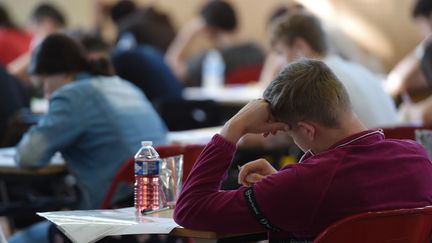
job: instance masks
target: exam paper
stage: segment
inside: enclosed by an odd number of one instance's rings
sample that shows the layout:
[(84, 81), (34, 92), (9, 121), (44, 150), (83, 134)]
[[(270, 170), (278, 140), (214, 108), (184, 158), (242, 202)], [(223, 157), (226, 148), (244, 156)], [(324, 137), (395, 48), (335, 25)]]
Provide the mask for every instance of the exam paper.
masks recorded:
[(158, 217), (158, 214), (143, 216), (142, 215), (136, 216), (134, 207), (129, 208), (100, 210), (85, 210), (63, 211), (37, 213), (38, 215), (47, 219), (52, 222), (74, 242), (81, 243), (94, 242), (106, 236), (134, 234), (167, 234), (174, 228), (179, 227), (171, 217)]

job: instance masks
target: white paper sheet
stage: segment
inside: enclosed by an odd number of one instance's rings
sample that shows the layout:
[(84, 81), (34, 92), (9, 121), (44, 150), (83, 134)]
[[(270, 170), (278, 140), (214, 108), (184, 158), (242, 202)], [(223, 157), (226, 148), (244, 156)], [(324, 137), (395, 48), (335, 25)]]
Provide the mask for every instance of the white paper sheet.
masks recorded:
[(174, 228), (179, 227), (172, 218), (162, 218), (155, 215), (141, 216), (137, 217), (135, 213), (135, 208), (124, 208), (120, 209), (98, 210), (85, 210), (63, 211), (37, 213), (38, 215), (47, 219), (55, 224), (74, 242), (82, 243), (93, 242), (106, 236), (116, 235), (137, 234), (167, 234)]
[[(16, 148), (14, 147), (7, 147), (5, 148), (0, 148), (0, 167), (11, 168), (16, 168), (17, 166), (14, 160), (14, 159), (16, 152)], [(60, 153), (56, 152), (54, 155), (51, 159), (51, 165), (64, 165), (65, 162)]]

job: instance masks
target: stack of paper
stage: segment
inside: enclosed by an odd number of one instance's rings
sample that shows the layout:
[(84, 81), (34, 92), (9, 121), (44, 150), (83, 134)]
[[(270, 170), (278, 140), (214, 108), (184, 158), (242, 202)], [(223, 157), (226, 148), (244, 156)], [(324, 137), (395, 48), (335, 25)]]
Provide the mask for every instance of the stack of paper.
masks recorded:
[(51, 221), (74, 242), (93, 242), (106, 236), (134, 234), (167, 234), (174, 228), (179, 227), (171, 217), (166, 218), (160, 217), (156, 214), (147, 216), (137, 215), (135, 213), (135, 208), (125, 208), (121, 209), (99, 210), (86, 210), (62, 211), (38, 213), (38, 215)]

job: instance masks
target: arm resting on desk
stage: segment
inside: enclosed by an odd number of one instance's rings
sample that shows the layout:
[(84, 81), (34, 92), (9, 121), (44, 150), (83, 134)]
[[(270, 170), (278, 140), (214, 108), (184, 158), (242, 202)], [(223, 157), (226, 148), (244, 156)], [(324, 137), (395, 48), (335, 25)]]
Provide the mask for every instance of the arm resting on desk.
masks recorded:
[(234, 191), (220, 191), (220, 183), (226, 175), (226, 171), (229, 167), (231, 161), (235, 150), (235, 145), (226, 140), (219, 135), (215, 135), (212, 140), (206, 147), (191, 172), (183, 187), (182, 192), (177, 202), (174, 215), (175, 222), (185, 227), (196, 230), (205, 230), (222, 232), (227, 233), (255, 232), (266, 230), (257, 223), (250, 212), (243, 195), (246, 188), (244, 187)]
[(17, 164), (22, 167), (36, 168), (48, 164), (54, 153), (64, 148), (77, 138), (81, 134), (83, 127), (81, 116), (85, 115), (85, 112), (80, 111), (80, 102), (82, 99), (72, 90), (68, 90), (54, 95), (50, 101), (49, 111), (36, 126), (32, 127), (24, 136), (18, 145), (15, 159)]

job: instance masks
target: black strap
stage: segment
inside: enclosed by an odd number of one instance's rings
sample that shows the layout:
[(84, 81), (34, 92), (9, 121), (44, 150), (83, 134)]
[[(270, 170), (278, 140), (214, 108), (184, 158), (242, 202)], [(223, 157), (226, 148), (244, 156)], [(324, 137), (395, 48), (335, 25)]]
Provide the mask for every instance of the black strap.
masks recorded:
[(257, 221), (267, 229), (274, 232), (279, 232), (282, 230), (272, 225), (268, 219), (263, 215), (256, 201), (252, 187), (250, 187), (245, 190), (244, 195), (247, 203), (252, 214)]

